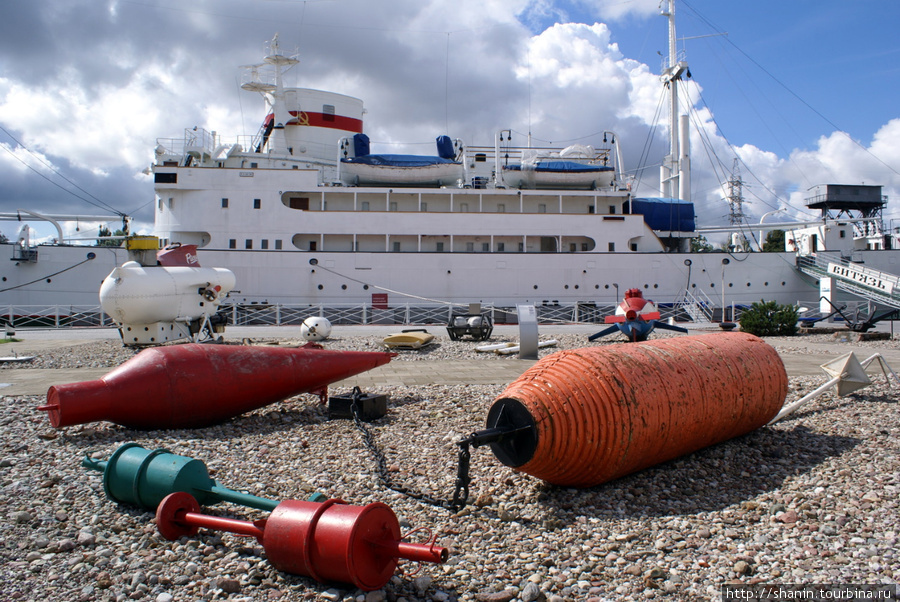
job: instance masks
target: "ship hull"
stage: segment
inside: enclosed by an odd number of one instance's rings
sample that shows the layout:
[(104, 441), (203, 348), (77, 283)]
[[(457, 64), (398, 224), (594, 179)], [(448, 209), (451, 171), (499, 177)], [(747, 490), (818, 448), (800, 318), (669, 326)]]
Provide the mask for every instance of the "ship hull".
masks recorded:
[[(627, 288), (639, 288), (647, 298), (666, 305), (681, 299), (686, 288), (715, 306), (746, 305), (762, 300), (818, 306), (818, 282), (797, 272), (793, 253), (756, 253), (728, 255), (723, 253), (513, 253), (501, 255), (483, 253), (343, 253), (329, 252), (216, 250), (207, 248), (201, 251), (204, 266), (224, 266), (235, 273), (237, 285), (229, 300), (237, 304), (274, 304), (342, 307), (357, 305), (389, 306), (481, 303), (488, 306), (595, 304), (600, 307), (614, 306)], [(0, 304), (5, 315), (17, 311), (35, 314), (59, 307), (97, 306), (100, 283), (117, 266), (127, 260), (125, 249), (102, 247), (49, 247), (41, 247), (38, 262), (31, 264), (12, 262), (1, 266), (5, 291), (0, 294)], [(900, 272), (900, 251), (860, 251), (864, 265), (891, 273)], [(12, 245), (0, 245), (3, 254), (12, 254)], [(88, 252), (97, 256), (85, 262)]]

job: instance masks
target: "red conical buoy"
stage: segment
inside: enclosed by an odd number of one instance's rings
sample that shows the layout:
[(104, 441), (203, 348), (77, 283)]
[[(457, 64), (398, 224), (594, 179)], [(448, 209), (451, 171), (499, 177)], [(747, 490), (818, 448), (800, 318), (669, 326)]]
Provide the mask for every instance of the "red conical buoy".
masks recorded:
[(47, 394), (47, 403), (37, 409), (47, 411), (51, 423), (55, 428), (104, 420), (135, 429), (195, 428), (219, 423), (238, 415), (302, 393), (324, 393), (328, 385), (389, 362), (394, 353), (325, 350), (320, 345), (308, 344), (299, 348), (194, 344), (148, 348), (98, 380), (51, 386)]

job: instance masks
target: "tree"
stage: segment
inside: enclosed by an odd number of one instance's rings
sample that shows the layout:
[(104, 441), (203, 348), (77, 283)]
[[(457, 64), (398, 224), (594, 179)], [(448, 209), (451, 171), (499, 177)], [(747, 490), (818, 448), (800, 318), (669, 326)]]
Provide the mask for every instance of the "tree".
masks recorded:
[(785, 252), (785, 232), (782, 230), (773, 230), (768, 232), (763, 247), (763, 252)]
[(119, 229), (112, 233), (106, 225), (100, 225), (98, 235), (100, 237), (97, 241), (97, 246), (110, 247), (120, 247), (122, 244), (122, 239), (114, 240), (105, 238), (103, 237), (118, 236), (125, 236), (126, 234), (123, 230)]
[(709, 243), (705, 236), (699, 235), (691, 239), (691, 252), (710, 252), (714, 250), (712, 244)]
[(741, 314), (740, 323), (741, 330), (757, 336), (787, 336), (794, 335), (798, 332), (799, 308), (793, 305), (781, 305), (774, 301), (755, 302)]

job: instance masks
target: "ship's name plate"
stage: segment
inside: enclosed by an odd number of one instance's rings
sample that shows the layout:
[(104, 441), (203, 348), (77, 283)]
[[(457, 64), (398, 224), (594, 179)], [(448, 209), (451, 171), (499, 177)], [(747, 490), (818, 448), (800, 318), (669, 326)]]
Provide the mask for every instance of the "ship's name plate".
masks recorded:
[(254, 177), (254, 172), (250, 171), (243, 171), (239, 172), (239, 177)]
[(875, 288), (888, 294), (892, 294), (894, 283), (888, 280), (884, 279), (880, 273), (874, 271), (861, 269), (856, 269), (838, 264), (828, 263), (828, 273), (843, 278), (852, 280), (860, 284), (871, 288)]

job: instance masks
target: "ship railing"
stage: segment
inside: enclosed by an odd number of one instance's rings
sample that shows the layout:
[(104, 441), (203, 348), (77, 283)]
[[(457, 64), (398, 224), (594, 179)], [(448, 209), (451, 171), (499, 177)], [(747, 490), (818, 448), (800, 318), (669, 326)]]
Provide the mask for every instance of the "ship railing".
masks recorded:
[(19, 329), (34, 328), (65, 328), (88, 327), (107, 327), (114, 326), (113, 320), (103, 312), (100, 306), (55, 305), (35, 306), (16, 306), (8, 305), (2, 306), (2, 315), (0, 319), (6, 326)]
[[(453, 314), (468, 311), (468, 305), (411, 303), (383, 305), (361, 304), (356, 305), (247, 303), (226, 303), (218, 310), (227, 317), (229, 326), (299, 326), (307, 317), (318, 316), (327, 318), (332, 324), (349, 325), (425, 325), (429, 324), (444, 325), (451, 323)], [(99, 306), (18, 306), (0, 306), (0, 326), (6, 325), (13, 329), (64, 328), (90, 327), (111, 328), (117, 325)], [(602, 324), (605, 317), (615, 312), (615, 303), (604, 304), (586, 301), (572, 304), (543, 303), (536, 305), (538, 324)], [(513, 306), (482, 304), (481, 312), (488, 315), (494, 324), (518, 324), (517, 308)], [(664, 320), (673, 317), (681, 321), (687, 316), (683, 304), (659, 304)]]
[(675, 309), (680, 310), (687, 314), (692, 322), (703, 323), (707, 323), (712, 322), (714, 313), (715, 305), (706, 293), (701, 289), (686, 289), (673, 305)]
[[(449, 324), (454, 313), (467, 310), (469, 306), (461, 305), (406, 303), (386, 306), (365, 304), (342, 306), (326, 304), (316, 305), (250, 304), (238, 304), (226, 305), (220, 310), (229, 316), (229, 323), (236, 325), (299, 325), (307, 318), (313, 316), (324, 317), (334, 324), (354, 325), (375, 324), (395, 324), (402, 325), (425, 324)], [(590, 302), (572, 304), (541, 304), (536, 307), (539, 324), (568, 323), (602, 323), (605, 316), (614, 312), (614, 305), (603, 306)], [(484, 304), (481, 312), (490, 315), (494, 324), (513, 324), (518, 322), (515, 307)]]

